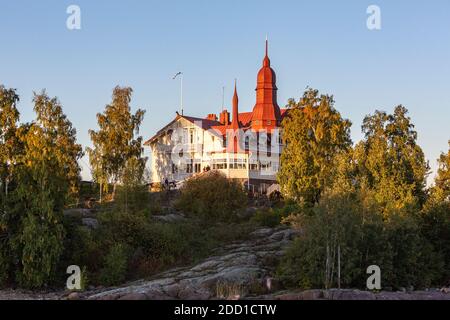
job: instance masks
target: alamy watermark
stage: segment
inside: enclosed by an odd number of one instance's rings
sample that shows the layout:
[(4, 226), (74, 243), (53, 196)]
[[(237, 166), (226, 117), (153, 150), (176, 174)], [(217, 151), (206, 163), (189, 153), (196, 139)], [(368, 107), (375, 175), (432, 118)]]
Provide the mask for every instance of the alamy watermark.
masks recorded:
[(70, 290), (81, 290), (82, 286), (82, 275), (80, 267), (76, 265), (72, 265), (67, 268), (67, 269), (66, 273), (71, 275), (67, 278), (66, 286), (69, 291)]
[(367, 269), (366, 273), (370, 275), (366, 283), (367, 289), (372, 290), (381, 290), (381, 270), (379, 266), (375, 265), (370, 265)]
[(67, 17), (66, 24), (67, 29), (72, 30), (81, 30), (81, 8), (77, 5), (71, 5), (67, 7), (66, 12), (69, 16)]
[(381, 9), (379, 6), (375, 5), (370, 5), (367, 9), (366, 13), (370, 16), (367, 19), (366, 24), (367, 28), (372, 31), (377, 30), (381, 30), (382, 25), (381, 16)]

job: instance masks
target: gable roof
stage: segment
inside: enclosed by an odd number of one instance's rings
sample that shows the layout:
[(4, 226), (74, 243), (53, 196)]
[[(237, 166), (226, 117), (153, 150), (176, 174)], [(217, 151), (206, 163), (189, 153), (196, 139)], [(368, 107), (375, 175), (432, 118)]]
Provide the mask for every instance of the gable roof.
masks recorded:
[[(188, 121), (206, 131), (209, 130), (213, 130), (214, 133), (224, 135), (229, 126), (223, 124), (218, 121), (214, 120), (177, 114), (176, 118), (169, 123), (160, 130), (151, 138), (144, 143), (144, 146), (149, 146), (151, 143), (165, 132), (167, 128), (180, 119), (184, 119)], [(243, 129), (246, 130), (251, 128), (252, 112), (244, 112), (238, 114), (239, 121)], [(281, 109), (281, 115), (282, 119), (286, 116), (288, 109)]]

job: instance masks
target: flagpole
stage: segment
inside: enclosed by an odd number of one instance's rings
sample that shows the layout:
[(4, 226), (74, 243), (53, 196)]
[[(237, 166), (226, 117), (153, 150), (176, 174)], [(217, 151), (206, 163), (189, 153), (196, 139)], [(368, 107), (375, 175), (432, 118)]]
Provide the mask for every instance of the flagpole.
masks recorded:
[(178, 72), (173, 78), (174, 81), (179, 75), (181, 79), (181, 84), (180, 92), (181, 90), (180, 99), (181, 114), (182, 116), (184, 112), (183, 107), (183, 74), (184, 76), (183, 72)]
[(181, 115), (184, 115), (183, 104), (183, 73), (181, 73)]

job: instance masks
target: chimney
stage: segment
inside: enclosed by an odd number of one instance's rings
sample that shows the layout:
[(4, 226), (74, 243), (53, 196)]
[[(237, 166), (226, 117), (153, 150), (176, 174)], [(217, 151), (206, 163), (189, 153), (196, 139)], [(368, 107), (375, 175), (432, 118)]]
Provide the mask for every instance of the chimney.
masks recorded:
[(217, 117), (216, 114), (208, 114), (206, 118), (208, 120), (217, 121)]
[(230, 123), (230, 114), (225, 108), (220, 114), (220, 123), (222, 123), (224, 125), (229, 125)]

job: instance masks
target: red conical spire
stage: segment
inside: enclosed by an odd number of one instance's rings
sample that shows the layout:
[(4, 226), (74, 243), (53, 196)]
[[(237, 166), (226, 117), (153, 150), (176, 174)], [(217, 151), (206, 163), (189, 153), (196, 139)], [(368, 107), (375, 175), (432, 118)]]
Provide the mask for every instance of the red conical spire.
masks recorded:
[(236, 153), (240, 152), (239, 142), (240, 138), (240, 129), (239, 114), (238, 105), (239, 101), (237, 91), (237, 85), (235, 79), (235, 86), (233, 98), (232, 122), (227, 128), (227, 132), (226, 134), (228, 142), (227, 147), (227, 152), (232, 153)]
[(281, 120), (281, 112), (277, 102), (277, 98), (276, 75), (274, 71), (270, 66), (270, 60), (268, 54), (268, 41), (266, 38), (266, 50), (263, 65), (258, 74), (257, 81), (256, 96), (257, 94), (256, 103), (253, 110), (251, 128), (255, 130), (271, 129), (278, 126)]
[(234, 129), (239, 129), (240, 126), (239, 121), (239, 116), (238, 105), (239, 101), (237, 91), (237, 82), (235, 79), (235, 85), (233, 99), (232, 121), (230, 127)]

